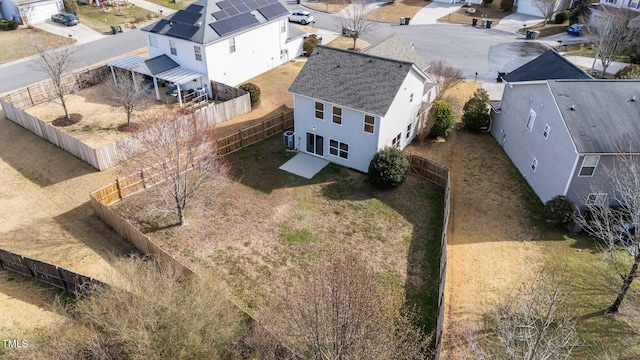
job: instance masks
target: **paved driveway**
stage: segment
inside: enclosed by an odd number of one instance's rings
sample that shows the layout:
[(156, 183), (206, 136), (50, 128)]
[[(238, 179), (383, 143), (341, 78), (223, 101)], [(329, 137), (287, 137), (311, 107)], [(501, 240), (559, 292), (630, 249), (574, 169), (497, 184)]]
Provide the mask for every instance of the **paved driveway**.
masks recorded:
[(82, 44), (101, 39), (110, 35), (102, 34), (81, 23), (74, 26), (66, 26), (62, 24), (53, 22), (49, 19), (46, 21), (34, 24), (34, 27), (58, 35), (71, 37), (77, 40), (77, 44)]

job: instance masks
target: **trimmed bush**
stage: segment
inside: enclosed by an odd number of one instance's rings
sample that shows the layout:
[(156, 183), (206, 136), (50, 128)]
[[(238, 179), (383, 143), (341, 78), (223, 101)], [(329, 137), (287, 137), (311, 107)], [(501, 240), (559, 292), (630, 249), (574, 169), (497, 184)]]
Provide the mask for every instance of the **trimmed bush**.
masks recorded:
[(548, 220), (550, 220), (554, 225), (559, 226), (564, 226), (568, 224), (573, 220), (576, 209), (572, 201), (568, 197), (561, 195), (559, 195), (546, 202), (544, 206), (544, 210)]
[(490, 118), (488, 112), (489, 97), (485, 89), (479, 88), (475, 92), (472, 98), (465, 103), (463, 109), (464, 113), (462, 116), (462, 122), (466, 130), (473, 132), (478, 132), (488, 127), (490, 122)]
[(13, 20), (9, 20), (3, 19), (4, 20), (0, 20), (0, 29), (3, 30), (16, 30), (18, 27), (19, 26), (17, 22)]
[(375, 154), (369, 165), (368, 172), (368, 178), (370, 183), (377, 188), (386, 189), (399, 186), (406, 178), (409, 168), (409, 163), (403, 151), (394, 147), (386, 147)]
[(260, 97), (261, 93), (260, 88), (256, 85), (252, 83), (247, 83), (240, 86), (238, 87), (242, 90), (249, 92), (250, 96), (250, 102), (252, 107), (260, 101)]
[(447, 136), (450, 131), (455, 125), (455, 113), (451, 105), (441, 100), (434, 102), (429, 112), (429, 116), (433, 122), (433, 125), (430, 131), (431, 135), (438, 137), (438, 136), (442, 137)]
[(63, 0), (64, 8), (65, 12), (71, 13), (72, 14), (77, 15), (77, 14), (79, 10), (79, 6), (76, 0)]
[(321, 40), (316, 37), (316, 36), (311, 35), (304, 39), (303, 46), (304, 56), (308, 57), (311, 56), (317, 45), (321, 43)]
[(514, 0), (501, 0), (500, 5), (500, 9), (504, 11), (511, 12), (513, 9), (514, 4)]
[(555, 15), (555, 20), (556, 24), (561, 24), (568, 20), (569, 18), (569, 12), (567, 11), (564, 11), (560, 12)]
[(640, 66), (635, 64), (630, 64), (616, 72), (615, 77), (617, 79), (640, 79)]

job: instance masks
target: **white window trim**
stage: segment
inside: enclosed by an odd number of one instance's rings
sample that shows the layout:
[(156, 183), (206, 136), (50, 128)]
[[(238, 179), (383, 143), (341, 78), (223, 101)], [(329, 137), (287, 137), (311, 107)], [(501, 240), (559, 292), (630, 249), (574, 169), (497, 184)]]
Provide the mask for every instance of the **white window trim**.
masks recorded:
[[(606, 204), (607, 194), (608, 193), (592, 193), (588, 194), (586, 199), (585, 201), (585, 205), (588, 205), (601, 206)], [(593, 196), (593, 200), (591, 202), (590, 200)]]
[[(332, 156), (337, 157), (341, 159), (346, 160), (348, 161), (349, 157), (349, 144), (344, 142), (339, 141), (334, 139), (329, 139), (329, 150), (328, 154)], [(341, 145), (345, 145), (347, 146), (347, 150), (342, 150)], [(337, 147), (332, 146), (331, 143), (333, 141), (337, 143)], [(346, 158), (341, 156), (340, 156), (342, 152), (346, 153)], [(336, 150), (337, 154), (333, 154), (331, 153), (332, 149)]]
[(195, 60), (198, 61), (202, 61), (202, 49), (200, 46), (196, 45), (194, 45), (194, 52)]
[(149, 46), (151, 47), (158, 48), (158, 40), (157, 36), (149, 34), (148, 36), (149, 40)]
[(409, 139), (411, 135), (413, 125), (414, 124), (410, 123), (407, 128), (406, 137), (406, 139)]
[[(315, 101), (314, 104), (314, 115), (315, 119), (320, 120), (324, 120), (325, 110), (325, 104), (321, 102), (317, 101)], [(318, 105), (316, 104), (321, 104), (322, 106), (322, 110), (318, 110), (316, 106)], [(317, 117), (317, 112), (320, 111), (321, 111), (322, 115), (322, 117)]]
[(397, 136), (392, 139), (392, 143), (391, 146), (393, 147), (400, 148), (402, 136), (402, 133), (399, 133)]
[(545, 124), (545, 127), (543, 133), (543, 137), (546, 139), (548, 139), (550, 131), (550, 126), (547, 124)]
[(532, 131), (535, 121), (537, 113), (532, 109), (530, 109), (530, 112), (528, 118), (527, 117), (526, 127), (530, 133)]
[[(335, 106), (332, 106), (332, 117), (331, 119), (333, 124), (335, 124), (339, 126), (342, 126), (343, 115), (343, 108)], [(336, 116), (340, 118), (340, 123), (335, 122), (334, 119)], [(340, 115), (336, 115), (335, 113), (335, 109), (340, 109)]]
[[(584, 156), (578, 173), (578, 177), (592, 177), (595, 172), (596, 168), (597, 170), (597, 165), (599, 164), (600, 156)], [(586, 163), (587, 158), (596, 158), (595, 164), (592, 166), (585, 166), (585, 161)], [(589, 175), (581, 175), (584, 168), (590, 168), (593, 167), (593, 172)]]
[[(367, 134), (371, 134), (371, 135), (375, 134), (376, 122), (376, 117), (372, 115), (368, 115), (366, 113), (363, 117), (363, 132)], [(373, 124), (367, 124), (366, 121), (366, 117), (368, 116), (372, 118), (373, 118)], [(369, 132), (365, 130), (365, 129), (367, 125), (372, 126), (373, 129), (372, 132)]]
[(281, 20), (281, 33), (286, 33), (287, 29), (287, 24), (286, 20)]
[(535, 172), (537, 168), (538, 164), (538, 160), (534, 157), (532, 160), (532, 162), (530, 167), (533, 173), (534, 172)]
[(235, 37), (233, 37), (229, 39), (229, 47), (230, 53), (235, 53), (236, 51), (236, 44)]

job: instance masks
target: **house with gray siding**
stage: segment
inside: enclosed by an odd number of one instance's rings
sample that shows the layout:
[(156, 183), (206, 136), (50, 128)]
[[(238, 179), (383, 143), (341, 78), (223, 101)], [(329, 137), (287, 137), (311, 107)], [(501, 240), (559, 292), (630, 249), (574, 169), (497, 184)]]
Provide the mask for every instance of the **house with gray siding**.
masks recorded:
[(417, 135), (418, 118), (426, 85), (430, 80), (414, 63), (328, 47), (320, 45), (314, 51), (289, 89), (294, 96), (294, 141), (296, 149), (341, 165), (367, 173), (369, 163), (375, 153), (384, 147), (393, 146), (402, 149)]
[(608, 203), (614, 205), (606, 173), (615, 166), (617, 156), (621, 154), (640, 154), (640, 81), (616, 80), (573, 79), (569, 80), (538, 80), (507, 83), (499, 106), (494, 106), (491, 111), (491, 133), (541, 200), (545, 202), (557, 195), (567, 195), (576, 205)]

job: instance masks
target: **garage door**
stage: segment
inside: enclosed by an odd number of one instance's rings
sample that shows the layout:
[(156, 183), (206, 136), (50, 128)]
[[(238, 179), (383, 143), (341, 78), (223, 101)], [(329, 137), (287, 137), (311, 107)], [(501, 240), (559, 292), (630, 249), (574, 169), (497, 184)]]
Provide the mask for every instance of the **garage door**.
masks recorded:
[(48, 19), (50, 19), (51, 15), (52, 15), (61, 11), (62, 7), (57, 1), (47, 1), (49, 2), (33, 3), (33, 9), (31, 17), (31, 22), (33, 23), (42, 22)]

